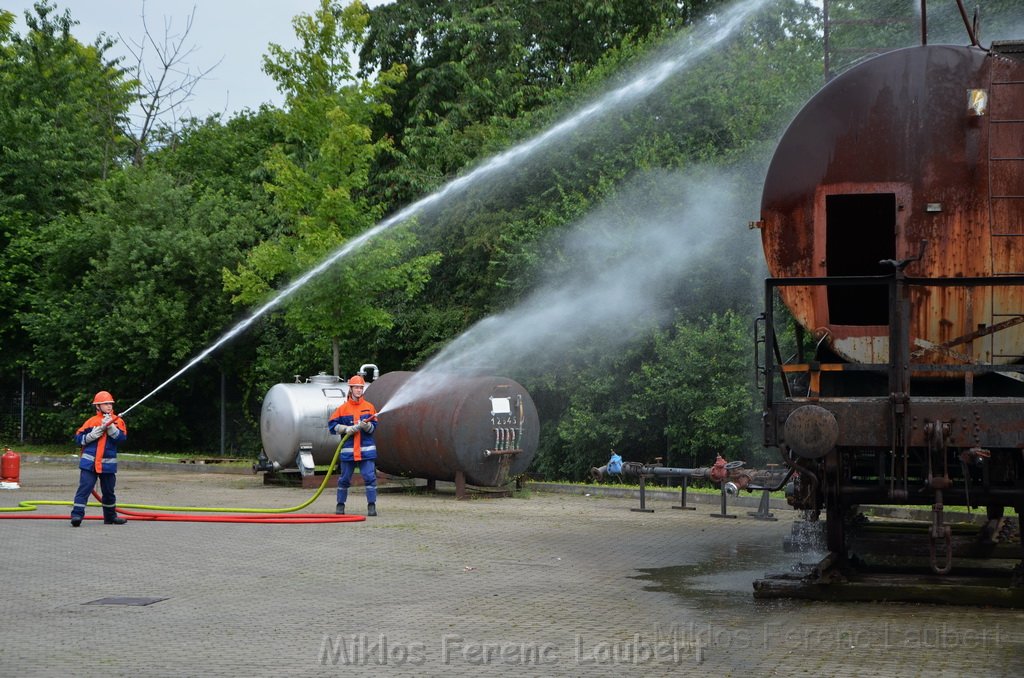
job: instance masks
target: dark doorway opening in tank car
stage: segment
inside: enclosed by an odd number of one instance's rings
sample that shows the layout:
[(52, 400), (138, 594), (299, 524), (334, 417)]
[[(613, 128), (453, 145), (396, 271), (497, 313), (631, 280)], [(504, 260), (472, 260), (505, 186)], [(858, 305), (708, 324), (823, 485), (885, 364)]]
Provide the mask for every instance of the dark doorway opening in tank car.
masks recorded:
[[(896, 197), (894, 193), (836, 194), (826, 196), (826, 271), (829, 276), (874, 276), (891, 272), (878, 264), (882, 260), (895, 258), (896, 225)], [(873, 286), (831, 286), (828, 290), (829, 322), (835, 325), (888, 325), (888, 291), (885, 285)]]

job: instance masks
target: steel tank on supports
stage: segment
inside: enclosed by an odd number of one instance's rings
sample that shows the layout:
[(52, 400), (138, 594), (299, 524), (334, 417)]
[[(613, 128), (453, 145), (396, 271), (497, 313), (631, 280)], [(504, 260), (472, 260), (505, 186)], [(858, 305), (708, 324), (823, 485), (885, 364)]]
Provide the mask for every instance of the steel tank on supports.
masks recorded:
[(262, 404), (260, 428), (264, 454), (273, 468), (283, 468), (296, 465), (296, 459), (300, 451), (311, 453), (315, 464), (326, 464), (330, 462), (340, 439), (330, 434), (326, 427), (331, 413), (346, 400), (349, 386), (337, 376), (321, 373), (303, 382), (277, 384), (269, 389)]
[(427, 395), (388, 411), (387, 404), (417, 372), (388, 372), (367, 387), (365, 397), (380, 413), (379, 424), (374, 435), (378, 451), (377, 467), (388, 474), (455, 482), (487, 487), (499, 487), (527, 470), (537, 450), (539, 438), (539, 425), (536, 407), (526, 389), (515, 381), (504, 377), (443, 375)]

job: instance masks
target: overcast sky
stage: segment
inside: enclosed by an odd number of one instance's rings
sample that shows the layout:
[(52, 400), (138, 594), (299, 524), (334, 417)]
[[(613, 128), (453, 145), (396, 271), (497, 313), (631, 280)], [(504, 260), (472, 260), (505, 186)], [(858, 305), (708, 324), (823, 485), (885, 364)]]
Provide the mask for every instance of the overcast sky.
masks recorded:
[[(187, 107), (193, 115), (201, 118), (213, 113), (225, 113), (228, 117), (245, 108), (257, 109), (261, 103), (281, 104), (284, 98), (277, 92), (272, 80), (261, 71), (262, 58), (269, 43), (277, 43), (288, 49), (297, 46), (291, 21), (295, 15), (312, 13), (320, 5), (317, 0), (54, 0), (60, 14), (66, 9), (79, 24), (72, 32), (82, 43), (91, 44), (102, 31), (126, 44), (140, 43), (144, 34), (143, 13), (151, 34), (161, 43), (167, 24), (169, 36), (183, 32), (194, 8), (193, 26), (184, 44), (195, 47), (186, 64), (192, 73), (197, 73), (219, 64), (197, 87)], [(24, 35), (24, 11), (32, 9), (33, 0), (2, 0), (2, 6), (17, 15), (15, 31)], [(390, 0), (363, 0), (370, 7), (383, 4)], [(131, 57), (119, 47), (111, 55)]]

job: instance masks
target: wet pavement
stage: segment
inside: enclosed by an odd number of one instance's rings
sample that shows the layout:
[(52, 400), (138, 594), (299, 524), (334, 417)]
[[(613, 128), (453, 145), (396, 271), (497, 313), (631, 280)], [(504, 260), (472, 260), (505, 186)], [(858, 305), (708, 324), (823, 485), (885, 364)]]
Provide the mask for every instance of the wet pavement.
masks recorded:
[[(679, 499), (650, 494), (644, 514), (632, 498), (528, 490), (515, 497), (457, 501), (451, 493), (383, 492), (378, 500), (379, 517), (352, 524), (268, 525), (132, 521), (121, 527), (90, 521), (73, 530), (66, 520), (0, 520), (3, 555), (0, 672), (12, 676), (166, 676), (475, 675), (600, 676), (636, 675), (799, 676), (1018, 676), (1024, 674), (1024, 611), (907, 604), (754, 601), (752, 580), (817, 558), (782, 551), (796, 512), (776, 509), (777, 522), (757, 521), (739, 511), (737, 520), (716, 519), (717, 504), (699, 505), (692, 511), (671, 510)], [(264, 487), (259, 476), (152, 468), (119, 472), (118, 495), (122, 503), (283, 508), (304, 502), (314, 491), (295, 487)], [(77, 484), (78, 471), (70, 464), (22, 463), (21, 489), (0, 491), (0, 506), (13, 506), (24, 500), (70, 500)], [(333, 487), (302, 512), (332, 512)], [(365, 509), (362, 495), (353, 492), (348, 506), (356, 513)], [(68, 507), (41, 507), (37, 513), (67, 515)]]

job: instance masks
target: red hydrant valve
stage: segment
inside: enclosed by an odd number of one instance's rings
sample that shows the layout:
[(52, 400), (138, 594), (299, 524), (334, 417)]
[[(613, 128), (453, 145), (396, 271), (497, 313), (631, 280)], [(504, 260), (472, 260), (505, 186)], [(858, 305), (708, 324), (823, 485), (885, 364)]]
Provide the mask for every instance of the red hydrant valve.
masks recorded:
[(728, 478), (728, 471), (726, 467), (726, 460), (719, 454), (718, 454), (715, 461), (710, 470), (709, 476), (713, 482), (720, 483)]

